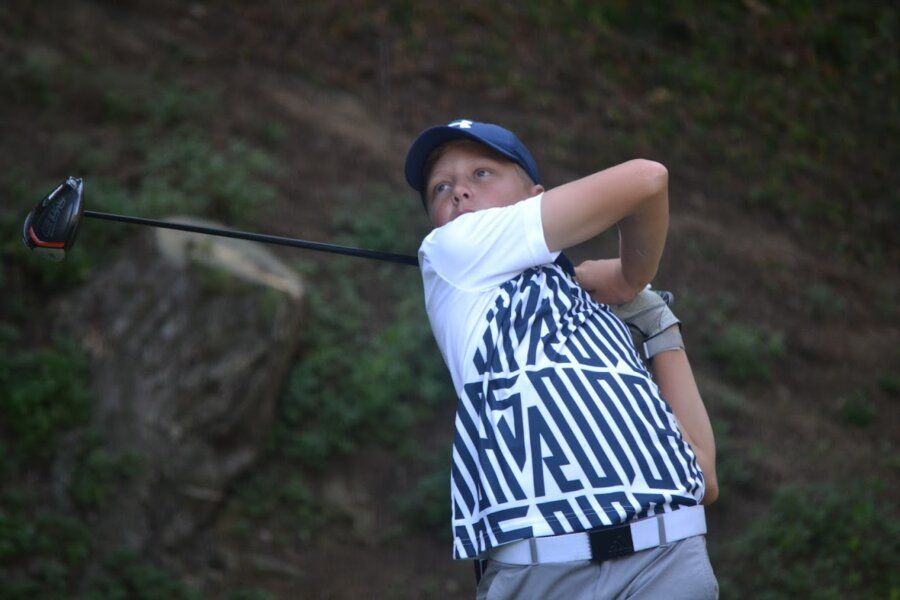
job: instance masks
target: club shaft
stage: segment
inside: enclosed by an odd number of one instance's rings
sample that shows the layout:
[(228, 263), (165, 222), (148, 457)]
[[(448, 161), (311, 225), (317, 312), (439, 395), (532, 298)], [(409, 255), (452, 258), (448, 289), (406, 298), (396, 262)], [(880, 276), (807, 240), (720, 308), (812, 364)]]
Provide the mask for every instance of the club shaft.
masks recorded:
[(418, 266), (417, 257), (364, 249), (310, 241), (278, 236), (172, 222), (85, 210), (83, 216), (89, 218), (121, 222), (176, 230), (274, 244), (366, 258), (414, 266)]

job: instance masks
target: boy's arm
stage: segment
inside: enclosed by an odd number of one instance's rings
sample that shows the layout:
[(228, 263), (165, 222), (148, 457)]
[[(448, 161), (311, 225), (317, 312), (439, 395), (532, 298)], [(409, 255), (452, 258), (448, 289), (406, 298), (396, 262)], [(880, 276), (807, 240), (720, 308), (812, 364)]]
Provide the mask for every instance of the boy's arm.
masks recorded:
[(653, 161), (638, 159), (621, 164), (545, 192), (542, 200), (541, 215), (545, 240), (550, 251), (563, 250), (592, 238), (618, 223), (620, 238), (620, 258), (604, 262), (602, 267), (591, 270), (592, 280), (582, 283), (597, 291), (606, 303), (622, 303), (634, 297), (655, 275), (664, 247), (668, 223), (668, 172), (664, 166)]
[(672, 409), (683, 436), (693, 450), (704, 476), (706, 490), (702, 503), (711, 504), (718, 496), (718, 486), (715, 461), (716, 456), (714, 436), (709, 418), (695, 381), (691, 367), (680, 336), (679, 322), (662, 297), (648, 288), (644, 290), (632, 301), (624, 305), (611, 307), (614, 313), (634, 330), (642, 342), (659, 388), (663, 397)]
[(663, 397), (670, 405), (682, 430), (683, 435), (694, 451), (704, 476), (706, 490), (701, 504), (709, 504), (715, 501), (718, 496), (718, 485), (715, 464), (715, 442), (710, 421), (695, 381), (686, 352), (682, 349), (673, 349), (661, 352), (651, 359), (651, 368)]

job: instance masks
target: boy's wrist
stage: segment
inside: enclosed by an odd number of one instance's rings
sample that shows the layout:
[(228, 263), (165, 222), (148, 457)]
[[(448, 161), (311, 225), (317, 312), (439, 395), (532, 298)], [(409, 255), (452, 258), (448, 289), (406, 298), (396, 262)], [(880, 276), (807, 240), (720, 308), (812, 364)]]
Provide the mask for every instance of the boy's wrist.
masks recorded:
[(640, 336), (639, 342), (646, 341), (663, 333), (680, 322), (678, 318), (674, 315), (667, 304), (673, 300), (673, 295), (669, 292), (658, 293), (647, 287), (641, 290), (633, 300), (625, 304), (611, 307), (612, 312)]
[(581, 286), (590, 293), (595, 300), (612, 306), (622, 304), (631, 300), (639, 293), (643, 286), (637, 288), (625, 278), (620, 258), (585, 261), (575, 267), (576, 279)]
[(650, 360), (655, 356), (663, 352), (678, 350), (682, 350), (685, 348), (680, 329), (680, 324), (676, 323), (658, 334), (645, 340), (642, 346), (643, 354), (646, 359)]
[(647, 268), (643, 265), (637, 264), (634, 259), (629, 260), (627, 256), (621, 256), (617, 259), (622, 280), (633, 290), (635, 295), (644, 289), (649, 284), (649, 279), (645, 279), (643, 272)]
[(622, 305), (611, 307), (611, 310), (637, 334), (636, 344), (643, 357), (648, 360), (660, 353), (673, 350), (684, 349), (684, 344), (680, 329), (680, 322), (668, 306), (675, 298), (670, 292), (654, 292), (648, 286), (637, 294), (634, 300)]
[(636, 284), (632, 282), (626, 274), (626, 270), (621, 258), (616, 258), (614, 263), (616, 267), (617, 295), (621, 298), (618, 304), (630, 301), (635, 298), (647, 284)]

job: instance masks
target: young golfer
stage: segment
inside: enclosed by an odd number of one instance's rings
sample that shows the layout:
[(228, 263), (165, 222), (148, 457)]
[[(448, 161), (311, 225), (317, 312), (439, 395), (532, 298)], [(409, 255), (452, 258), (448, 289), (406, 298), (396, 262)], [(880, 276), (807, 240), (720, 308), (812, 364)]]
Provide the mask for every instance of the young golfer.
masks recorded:
[[(645, 287), (657, 271), (668, 227), (667, 170), (658, 163), (636, 159), (545, 192), (532, 156), (514, 134), (497, 125), (461, 120), (426, 130), (411, 145), (404, 170), (408, 183), (420, 193), (433, 228), (419, 249), (427, 313), (458, 395), (451, 473), (451, 491), (454, 558), (476, 560), (479, 598), (715, 598), (718, 588), (705, 550), (705, 521), (702, 503), (715, 497), (714, 446), (708, 420), (682, 348), (675, 317)], [(587, 262), (573, 269), (560, 251), (592, 238), (615, 224), (620, 230), (620, 258)], [(634, 300), (617, 310), (648, 338), (645, 345), (662, 388), (662, 394), (634, 348), (626, 325), (608, 307)]]

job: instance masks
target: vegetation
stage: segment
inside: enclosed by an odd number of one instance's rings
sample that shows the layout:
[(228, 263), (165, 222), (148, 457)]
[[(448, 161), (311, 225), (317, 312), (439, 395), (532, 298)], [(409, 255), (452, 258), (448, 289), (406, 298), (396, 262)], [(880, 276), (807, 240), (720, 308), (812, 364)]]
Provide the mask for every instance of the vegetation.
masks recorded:
[[(72, 342), (61, 340), (46, 348), (24, 349), (21, 333), (8, 325), (0, 342), (0, 437), (0, 473), (4, 477), (0, 492), (0, 576), (4, 581), (0, 594), (2, 599), (49, 598), (71, 597), (81, 584), (95, 544), (93, 531), (85, 514), (101, 509), (106, 499), (140, 465), (138, 456), (114, 456), (107, 450), (101, 437), (85, 429), (90, 417), (92, 399), (86, 357)], [(181, 585), (157, 568), (131, 557), (125, 562), (120, 558), (113, 559), (90, 597), (152, 598), (191, 597), (172, 595)], [(51, 464), (59, 458), (61, 438), (73, 436), (79, 438), (70, 483), (65, 495), (80, 511), (74, 512), (55, 505), (43, 496)], [(134, 596), (134, 589), (145, 595)]]
[(188, 600), (197, 600), (203, 597), (199, 592), (174, 577), (164, 570), (150, 563), (145, 562), (133, 553), (125, 550), (114, 553), (104, 563), (105, 574), (92, 581), (89, 590), (83, 597), (90, 600), (161, 600), (165, 599)]
[[(289, 16), (306, 25), (308, 34), (292, 48), (268, 47), (263, 52), (280, 52), (279, 57), (331, 85), (355, 88), (378, 77), (381, 82), (433, 81), (461, 96), (471, 93), (534, 116), (549, 112), (573, 115), (572, 123), (553, 123), (562, 149), (556, 159), (571, 168), (596, 168), (597, 153), (613, 158), (652, 154), (675, 168), (704, 164), (701, 184), (706, 189), (729, 188), (734, 206), (776, 218), (827, 254), (878, 265), (896, 263), (897, 251), (890, 234), (900, 223), (900, 204), (886, 200), (884, 190), (897, 189), (896, 154), (879, 143), (900, 133), (900, 105), (892, 92), (900, 82), (898, 8), (887, 3), (831, 2), (676, 2), (591, 2), (587, 0), (506, 3), (465, 0), (448, 11), (438, 2), (380, 4), (371, 0), (355, 0), (326, 7), (315, 3), (297, 7)], [(517, 130), (529, 137), (540, 125), (537, 119), (523, 119)], [(385, 69), (383, 53), (370, 52), (375, 40), (384, 45), (392, 62)], [(336, 44), (346, 50), (340, 56), (328, 51)]]
[(274, 170), (272, 159), (261, 150), (249, 147), (245, 142), (234, 141), (223, 151), (215, 149), (200, 131), (182, 128), (151, 146), (146, 154), (141, 185), (131, 199), (130, 209), (133, 213), (162, 216), (174, 211), (180, 214), (214, 216), (233, 226), (241, 225), (254, 210), (269, 203), (274, 199), (273, 187), (261, 183), (260, 179)]
[[(30, 339), (26, 333), (30, 324), (52, 319), (43, 302), (29, 302), (29, 294), (53, 297), (87, 280), (99, 265), (115, 257), (128, 228), (82, 223), (80, 238), (90, 237), (90, 243), (78, 244), (61, 265), (29, 255), (22, 248), (20, 227), (25, 214), (6, 202), (0, 210), (0, 255), (4, 260), (0, 276), (0, 387), (0, 471), (5, 480), (0, 490), (0, 598), (71, 597), (80, 589), (85, 598), (198, 598), (199, 593), (140, 556), (124, 551), (108, 556), (93, 579), (85, 582), (84, 571), (95, 545), (90, 519), (141, 465), (141, 456), (112, 454), (101, 436), (88, 428), (93, 399), (86, 355), (68, 339)], [(12, 101), (36, 102), (53, 112), (67, 106), (88, 104), (121, 127), (102, 147), (92, 142), (93, 131), (62, 132), (56, 143), (60, 153), (71, 154), (74, 173), (86, 177), (86, 200), (92, 210), (161, 217), (174, 213), (213, 217), (238, 225), (274, 197), (273, 187), (261, 178), (272, 174), (276, 166), (266, 153), (237, 138), (217, 145), (202, 128), (216, 97), (173, 83), (158, 83), (147, 77), (65, 63), (52, 53), (35, 53), (23, 64), (0, 67), (0, 88), (11, 92)], [(24, 169), (0, 174), (0, 191), (7, 197), (35, 203), (57, 184)], [(54, 502), (44, 497), (53, 466), (63, 453), (74, 452), (66, 487)], [(114, 173), (116, 159), (111, 147), (136, 162), (135, 177)], [(234, 597), (261, 597), (249, 588)]]
[(66, 597), (81, 578), (81, 570), (89, 558), (92, 546), (92, 536), (88, 526), (76, 518), (54, 512), (34, 511), (21, 503), (24, 498), (12, 499), (8, 493), (3, 499), (3, 506), (0, 510), (0, 568), (3, 574), (4, 584), (0, 590), (0, 598)]
[(0, 412), (4, 416), (0, 425), (17, 457), (51, 456), (54, 451), (59, 437), (64, 433), (87, 423), (92, 399), (88, 384), (87, 361), (80, 351), (70, 342), (61, 339), (51, 347), (32, 350), (22, 350), (21, 334), (11, 327), (6, 329), (7, 339), (0, 339), (0, 389), (4, 390), (0, 398)]
[[(779, 362), (787, 358), (788, 351), (785, 331), (770, 329), (762, 323), (749, 324), (741, 321), (741, 304), (737, 297), (727, 289), (717, 291), (715, 295), (699, 294), (688, 288), (682, 288), (683, 293), (678, 294), (676, 312), (691, 328), (702, 343), (697, 344), (694, 354), (704, 354), (729, 383), (746, 388), (759, 388), (771, 383)], [(733, 411), (741, 402), (735, 392), (729, 391), (727, 397), (728, 411)], [(832, 310), (813, 304), (813, 310)]]
[(402, 516), (411, 528), (424, 530), (441, 537), (446, 536), (450, 526), (451, 518), (451, 511), (448, 491), (450, 479), (450, 468), (447, 452), (442, 452), (431, 458), (431, 470), (426, 476), (422, 477), (409, 493), (404, 495), (400, 501), (399, 508)]
[(715, 437), (717, 472), (720, 494), (715, 506), (720, 511), (725, 511), (745, 494), (752, 493), (757, 484), (761, 464), (765, 462), (765, 457), (759, 446), (748, 442), (745, 432), (745, 425), (749, 417), (746, 398), (736, 390), (728, 386), (701, 379), (698, 383), (703, 391), (704, 402), (711, 414), (711, 422)]
[(225, 600), (274, 600), (275, 597), (264, 591), (259, 589), (243, 587), (228, 591), (225, 596)]
[[(358, 259), (331, 259), (327, 269), (312, 268), (308, 279), (317, 283), (308, 290), (308, 311), (300, 359), (289, 376), (275, 443), (281, 453), (308, 466), (323, 467), (332, 456), (348, 452), (361, 443), (371, 442), (395, 446), (401, 445), (412, 424), (448, 393), (448, 384), (442, 361), (428, 330), (417, 276), (402, 266), (379, 265), (362, 273)], [(338, 210), (334, 221), (360, 246), (398, 251), (415, 247), (416, 230), (409, 210), (400, 210), (404, 197), (375, 189), (365, 194), (379, 210), (348, 217), (349, 209)]]
[(722, 597), (764, 599), (801, 598), (843, 599), (848, 598), (896, 598), (900, 593), (900, 575), (895, 567), (900, 548), (900, 525), (883, 513), (883, 486), (876, 481), (852, 481), (842, 485), (798, 485), (785, 488), (774, 495), (768, 516), (751, 525), (748, 533), (731, 546), (731, 561), (751, 568), (736, 569), (721, 578)]
[(852, 393), (842, 400), (838, 415), (841, 420), (846, 423), (858, 427), (865, 427), (871, 424), (877, 416), (877, 411), (875, 407), (867, 398), (865, 391), (861, 390), (857, 390)]
[(380, 330), (371, 331), (372, 306), (359, 301), (368, 285), (349, 272), (350, 262), (342, 261), (329, 269), (327, 276), (313, 276), (325, 289), (311, 290), (308, 297), (308, 325), (304, 340), (305, 351), (289, 377), (276, 443), (282, 452), (311, 466), (323, 467), (334, 454), (350, 452), (357, 444), (371, 441), (393, 445), (401, 443), (417, 416), (446, 394), (440, 363), (428, 331), (421, 326), (426, 320), (418, 297), (395, 298), (396, 316)]
[(233, 525), (233, 532), (244, 538), (255, 529), (254, 525), (274, 519), (284, 526), (283, 531), (290, 531), (292, 537), (306, 541), (310, 539), (320, 526), (326, 524), (331, 516), (300, 476), (284, 473), (282, 469), (272, 468), (256, 473), (238, 487), (234, 503), (236, 518)]
[(895, 399), (900, 398), (900, 375), (893, 373), (883, 373), (878, 377), (877, 382), (881, 390), (886, 394)]
[(101, 510), (110, 496), (141, 467), (141, 457), (133, 452), (122, 455), (113, 454), (106, 446), (101, 435), (88, 429), (81, 436), (76, 453), (76, 458), (68, 488), (68, 494), (73, 503), (83, 512)]
[(832, 318), (843, 312), (846, 307), (846, 300), (838, 293), (825, 283), (818, 282), (809, 287), (806, 291), (806, 302), (812, 316), (817, 319)]
[[(412, 426), (432, 413), (437, 402), (447, 400), (453, 394), (443, 363), (427, 327), (417, 273), (403, 266), (377, 265), (362, 271), (359, 259), (329, 258), (326, 266), (304, 266), (309, 282), (305, 326), (299, 358), (289, 376), (273, 438), (269, 469), (276, 470), (278, 457), (313, 473), (323, 470), (336, 459), (364, 446), (375, 445), (407, 453), (412, 452)], [(378, 211), (350, 213), (350, 207), (356, 205), (356, 199), (347, 195), (335, 215), (335, 227), (357, 245), (404, 253), (415, 247), (420, 226), (415, 223), (420, 214), (400, 209), (405, 197), (376, 188), (364, 192)], [(274, 511), (273, 503), (290, 503), (279, 516), (304, 537), (326, 518), (313, 495), (298, 479), (271, 476), (272, 471), (263, 471), (260, 477), (271, 486), (257, 494), (260, 478), (245, 482), (238, 491), (238, 509), (246, 520), (269, 517)]]
[(709, 347), (710, 356), (719, 363), (728, 377), (738, 384), (765, 383), (771, 379), (774, 365), (785, 353), (784, 335), (780, 332), (767, 331), (763, 329), (751, 327), (737, 323), (726, 325), (719, 334), (712, 337)]
[[(172, 5), (151, 15), (139, 6), (88, 8), (76, 16), (133, 11), (156, 33), (130, 31), (146, 60), (104, 55), (110, 41), (104, 28), (52, 36), (37, 4), (11, 1), (0, 8), (0, 92), (6, 117), (0, 219), (0, 598), (196, 598), (202, 594), (148, 558), (123, 551), (106, 558), (89, 580), (84, 577), (97, 545), (90, 522), (141, 465), (140, 456), (116, 455), (90, 426), (92, 396), (86, 357), (73, 341), (52, 335), (53, 309), (44, 300), (80, 285), (117, 252), (131, 229), (85, 222), (77, 246), (63, 266), (33, 258), (21, 249), (22, 208), (31, 206), (68, 173), (85, 177), (90, 208), (159, 217), (175, 213), (216, 218), (236, 226), (262, 221), (297, 146), (285, 148), (298, 131), (264, 113), (240, 136), (219, 109), (238, 102), (248, 112), (269, 110), (269, 103), (213, 82), (223, 66), (246, 65), (263, 81), (268, 68), (284, 79), (364, 97), (363, 108), (402, 131), (459, 110), (508, 123), (533, 145), (552, 178), (581, 173), (640, 154), (668, 164), (676, 187), (698, 197), (693, 216), (715, 222), (722, 216), (771, 224), (822, 262), (827, 276), (785, 271), (767, 287), (773, 301), (784, 282), (796, 277), (794, 321), (836, 323), (857, 310), (864, 293), (843, 282), (841, 273), (889, 271), (900, 259), (894, 233), (900, 225), (896, 143), (900, 128), (899, 9), (887, 2), (753, 0), (742, 2), (498, 2), (463, 0), (450, 11), (440, 2), (352, 0), (340, 3), (260, 3), (223, 29), (208, 27), (216, 7)], [(414, 460), (419, 449), (406, 443), (422, 421), (452, 392), (422, 311), (419, 278), (402, 268), (333, 259), (299, 267), (310, 277), (303, 345), (287, 382), (268, 454), (224, 511), (242, 542), (262, 524), (275, 524), (309, 545), (323, 525), (341, 525), (316, 486), (329, 468), (375, 447)], [(787, 487), (769, 499), (763, 469), (778, 458), (746, 434), (753, 426), (745, 405), (766, 394), (787, 367), (799, 378), (824, 367), (787, 352), (797, 330), (764, 314), (744, 315), (743, 291), (727, 287), (704, 297), (705, 282), (686, 281), (677, 310), (704, 349), (691, 356), (699, 370), (723, 375), (734, 388), (704, 389), (716, 433), (722, 496), (715, 508), (727, 520), (757, 510), (750, 502), (771, 501), (768, 514), (713, 558), (725, 597), (899, 598), (896, 509), (888, 504), (899, 457), (891, 441), (872, 443), (865, 473), (885, 471), (886, 487), (870, 480)], [(333, 216), (338, 242), (407, 253), (415, 248), (423, 227), (406, 191), (365, 185), (348, 192)], [(874, 366), (859, 364), (859, 378), (837, 387), (814, 418), (832, 419), (854, 444), (864, 444), (884, 427), (900, 394), (900, 381), (887, 360)], [(429, 473), (394, 506), (410, 529), (447, 535), (447, 461), (426, 458), (416, 465)], [(874, 281), (870, 316), (889, 334), (898, 314), (897, 286)], [(719, 258), (709, 240), (686, 242), (691, 260)], [(232, 600), (269, 598), (263, 590), (241, 588), (220, 592)], [(196, 45), (178, 42), (182, 24), (196, 32)], [(72, 467), (55, 487), (61, 457)], [(221, 283), (214, 272), (203, 274), (211, 290)]]

